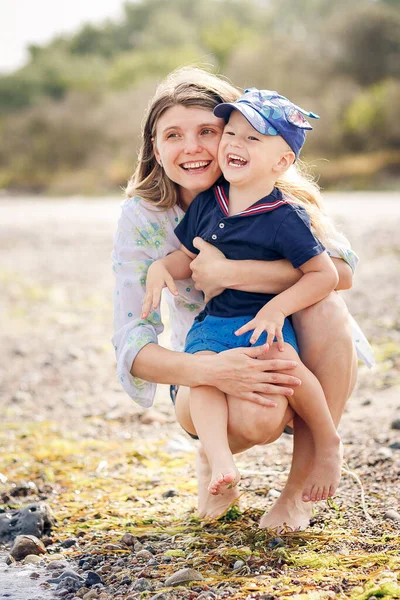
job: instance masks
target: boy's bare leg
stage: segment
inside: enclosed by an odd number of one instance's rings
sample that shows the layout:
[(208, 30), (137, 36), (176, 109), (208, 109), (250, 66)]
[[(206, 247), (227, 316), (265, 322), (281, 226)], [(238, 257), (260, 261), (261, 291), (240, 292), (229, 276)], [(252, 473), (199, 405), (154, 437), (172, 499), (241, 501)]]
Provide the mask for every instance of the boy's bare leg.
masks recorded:
[[(334, 422), (337, 428), (346, 403), (350, 396), (355, 385), (357, 373), (357, 360), (348, 319), (348, 311), (343, 299), (335, 292), (322, 301), (292, 316), (303, 362), (314, 374), (321, 384)], [(265, 513), (260, 522), (260, 527), (280, 529), (284, 524), (293, 530), (306, 528), (312, 515), (312, 502), (303, 502), (302, 497), (304, 485), (311, 468), (310, 456), (313, 449), (312, 435), (308, 427), (300, 417), (294, 416), (294, 441), (292, 465), (286, 485), (271, 510)]]
[(210, 494), (217, 495), (222, 493), (227, 489), (236, 486), (240, 479), (240, 474), (234, 462), (228, 439), (228, 406), (225, 394), (216, 388), (208, 386), (199, 386), (190, 390), (190, 410), (193, 423), (211, 468), (211, 477), (208, 487)]

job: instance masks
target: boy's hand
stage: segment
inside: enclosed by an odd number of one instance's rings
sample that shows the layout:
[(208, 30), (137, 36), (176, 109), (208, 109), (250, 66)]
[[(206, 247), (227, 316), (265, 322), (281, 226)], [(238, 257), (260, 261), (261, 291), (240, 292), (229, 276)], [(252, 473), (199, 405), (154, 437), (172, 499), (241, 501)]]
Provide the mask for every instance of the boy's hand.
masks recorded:
[(161, 261), (156, 261), (148, 269), (146, 281), (146, 293), (142, 305), (142, 311), (141, 318), (147, 318), (151, 310), (158, 308), (160, 302), (162, 289), (166, 286), (173, 295), (177, 296), (179, 294), (172, 277)]
[(250, 321), (236, 331), (235, 335), (239, 335), (255, 329), (249, 343), (253, 344), (256, 343), (262, 333), (265, 331), (267, 332), (267, 344), (270, 348), (276, 336), (277, 339), (278, 349), (284, 352), (284, 341), (282, 332), (285, 316), (281, 311), (273, 310), (269, 309), (267, 305), (258, 312), (254, 319)]

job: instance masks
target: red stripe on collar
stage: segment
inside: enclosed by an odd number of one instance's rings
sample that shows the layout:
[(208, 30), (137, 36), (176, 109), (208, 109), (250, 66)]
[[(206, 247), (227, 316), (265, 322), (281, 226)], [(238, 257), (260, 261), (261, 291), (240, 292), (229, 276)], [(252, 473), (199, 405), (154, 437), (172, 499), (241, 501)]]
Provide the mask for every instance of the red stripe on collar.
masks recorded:
[[(273, 202), (253, 205), (249, 207), (243, 211), (231, 216), (243, 216), (256, 214), (265, 212), (269, 212), (274, 210), (280, 206), (288, 204), (287, 200), (283, 199), (281, 200), (277, 200)], [(214, 189), (217, 200), (222, 210), (226, 216), (229, 216), (229, 201), (222, 186), (216, 185)]]

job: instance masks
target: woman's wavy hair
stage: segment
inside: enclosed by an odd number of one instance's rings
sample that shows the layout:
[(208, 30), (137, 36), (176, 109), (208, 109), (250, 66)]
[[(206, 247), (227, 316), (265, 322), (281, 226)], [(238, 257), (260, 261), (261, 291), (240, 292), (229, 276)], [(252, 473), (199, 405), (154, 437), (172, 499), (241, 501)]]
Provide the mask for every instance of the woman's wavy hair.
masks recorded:
[(125, 190), (128, 197), (137, 195), (152, 204), (165, 210), (176, 205), (179, 200), (179, 186), (169, 179), (162, 168), (156, 160), (153, 145), (153, 139), (155, 139), (157, 123), (166, 110), (177, 105), (207, 109), (211, 111), (222, 102), (233, 102), (240, 96), (241, 92), (226, 80), (218, 76), (196, 67), (183, 67), (172, 72), (158, 87), (149, 105), (142, 128), (142, 143), (139, 151), (137, 167)]
[(325, 212), (323, 199), (320, 188), (313, 176), (305, 164), (298, 160), (280, 177), (275, 186), (280, 189), (285, 197), (290, 201), (303, 207), (310, 216), (311, 226), (315, 234), (324, 245), (329, 244), (329, 240), (335, 239), (335, 234), (336, 230), (332, 221)]

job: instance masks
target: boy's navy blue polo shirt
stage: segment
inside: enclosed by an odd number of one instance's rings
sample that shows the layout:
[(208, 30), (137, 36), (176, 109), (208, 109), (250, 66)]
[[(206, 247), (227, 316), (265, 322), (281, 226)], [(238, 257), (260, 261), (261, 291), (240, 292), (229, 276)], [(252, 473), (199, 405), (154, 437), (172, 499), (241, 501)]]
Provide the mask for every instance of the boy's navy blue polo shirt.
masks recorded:
[[(184, 218), (175, 229), (176, 236), (191, 253), (200, 253), (193, 245), (193, 239), (197, 236), (209, 242), (223, 252), (226, 258), (234, 260), (256, 260), (269, 261), (288, 259), (296, 269), (315, 256), (323, 252), (324, 247), (310, 230), (310, 219), (305, 209), (284, 199), (282, 192), (275, 187), (271, 194), (261, 199), (239, 214), (229, 216), (229, 184), (225, 183), (220, 185), (216, 185), (197, 196), (190, 205)], [(275, 295), (227, 289), (218, 296), (209, 301), (201, 315), (208, 314), (221, 317), (229, 317), (254, 315)]]

